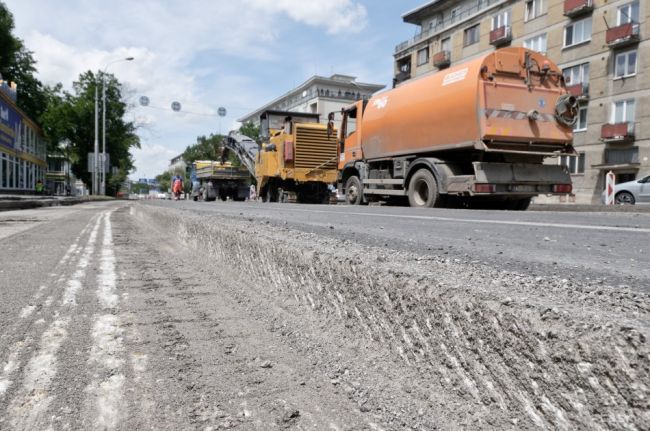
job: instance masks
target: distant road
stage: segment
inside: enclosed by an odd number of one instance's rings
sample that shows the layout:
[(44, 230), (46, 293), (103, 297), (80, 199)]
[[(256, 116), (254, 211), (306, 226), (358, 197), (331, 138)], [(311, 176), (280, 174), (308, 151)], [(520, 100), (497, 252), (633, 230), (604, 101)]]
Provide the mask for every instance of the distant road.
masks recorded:
[(225, 216), (251, 218), (340, 238), (350, 238), (369, 245), (376, 245), (421, 253), (446, 254), (462, 259), (488, 262), (500, 268), (528, 273), (566, 277), (601, 279), (611, 284), (650, 290), (650, 216), (646, 213), (531, 211), (521, 212), (436, 209), (414, 209), (406, 207), (333, 206), (223, 202), (152, 201), (151, 204)]

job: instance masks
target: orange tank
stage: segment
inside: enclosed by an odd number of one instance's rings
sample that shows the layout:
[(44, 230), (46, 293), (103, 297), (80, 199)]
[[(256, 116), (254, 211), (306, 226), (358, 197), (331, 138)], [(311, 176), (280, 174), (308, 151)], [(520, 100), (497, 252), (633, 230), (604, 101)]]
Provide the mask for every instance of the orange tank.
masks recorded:
[(389, 91), (375, 95), (368, 103), (362, 115), (358, 129), (363, 158), (367, 160), (469, 147), (484, 149), (494, 146), (501, 149), (516, 146), (518, 151), (524, 149), (549, 152), (572, 143), (572, 126), (557, 120), (558, 111), (575, 109), (575, 100), (561, 99), (566, 92), (560, 69), (541, 54), (522, 48), (504, 48), (452, 67), (409, 82)]

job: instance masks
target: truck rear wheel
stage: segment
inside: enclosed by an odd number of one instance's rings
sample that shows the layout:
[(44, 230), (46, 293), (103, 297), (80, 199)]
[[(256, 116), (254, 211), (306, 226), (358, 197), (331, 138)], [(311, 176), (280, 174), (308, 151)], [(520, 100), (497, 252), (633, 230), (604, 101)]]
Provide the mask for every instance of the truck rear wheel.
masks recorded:
[(434, 207), (440, 199), (438, 188), (435, 178), (429, 170), (425, 169), (419, 169), (411, 178), (408, 188), (408, 199), (411, 207), (430, 208)]
[(363, 200), (363, 190), (361, 180), (356, 176), (352, 176), (348, 178), (345, 184), (345, 192), (346, 202), (351, 205), (360, 205)]

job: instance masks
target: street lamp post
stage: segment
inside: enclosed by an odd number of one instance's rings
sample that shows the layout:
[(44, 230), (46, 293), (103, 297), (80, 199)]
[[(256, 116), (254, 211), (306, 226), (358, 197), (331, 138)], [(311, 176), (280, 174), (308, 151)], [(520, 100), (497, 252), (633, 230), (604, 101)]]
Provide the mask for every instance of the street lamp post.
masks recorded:
[[(116, 60), (109, 63), (102, 69), (102, 150), (100, 180), (100, 194), (105, 195), (106, 191), (106, 87), (105, 76), (110, 65), (120, 62), (134, 60), (134, 57), (127, 57), (127, 58)], [(98, 117), (97, 113), (98, 103), (98, 94), (96, 86), (95, 99), (95, 117), (96, 121), (95, 138), (95, 155), (96, 153), (95, 162), (95, 171), (97, 171), (98, 159), (97, 155), (98, 151), (98, 135), (97, 127)], [(94, 176), (95, 182), (97, 181), (95, 174)]]
[(97, 194), (98, 186), (97, 182), (98, 178), (98, 152), (99, 148), (98, 137), (98, 92), (97, 83), (95, 83), (95, 125), (94, 152), (93, 154), (94, 158), (93, 162), (92, 189), (92, 194), (95, 195)]

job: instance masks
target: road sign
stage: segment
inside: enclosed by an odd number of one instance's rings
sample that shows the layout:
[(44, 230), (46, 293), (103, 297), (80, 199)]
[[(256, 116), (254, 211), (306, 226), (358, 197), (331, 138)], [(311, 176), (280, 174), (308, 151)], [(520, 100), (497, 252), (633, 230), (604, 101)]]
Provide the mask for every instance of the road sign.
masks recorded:
[[(88, 152), (88, 172), (91, 173), (95, 171), (95, 152)], [(103, 172), (108, 172), (110, 169), (110, 154), (105, 154), (104, 164), (105, 168), (104, 168)], [(101, 165), (103, 157), (103, 153), (98, 153), (98, 172), (102, 172), (102, 168)]]
[(227, 115), (227, 111), (225, 107), (219, 107), (218, 110), (218, 115), (221, 117), (225, 117)]
[(615, 205), (615, 196), (614, 192), (615, 184), (615, 175), (611, 170), (606, 175), (606, 186), (605, 205)]
[(148, 106), (150, 102), (149, 98), (146, 96), (141, 96), (139, 100), (140, 105), (143, 106)]
[(171, 103), (171, 109), (176, 112), (179, 112), (181, 109), (181, 104), (179, 102), (175, 101)]

